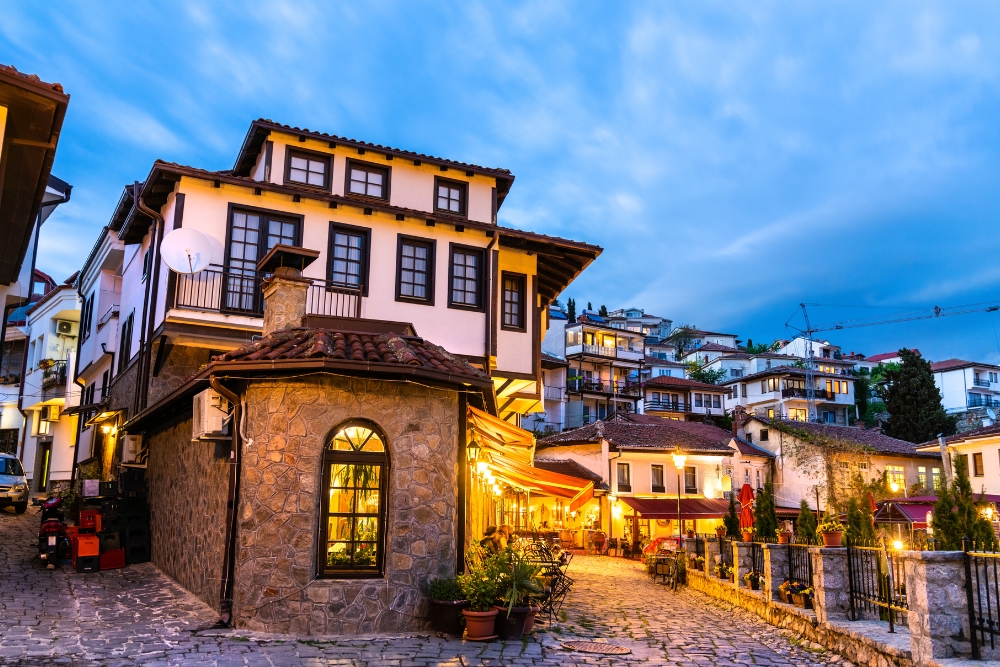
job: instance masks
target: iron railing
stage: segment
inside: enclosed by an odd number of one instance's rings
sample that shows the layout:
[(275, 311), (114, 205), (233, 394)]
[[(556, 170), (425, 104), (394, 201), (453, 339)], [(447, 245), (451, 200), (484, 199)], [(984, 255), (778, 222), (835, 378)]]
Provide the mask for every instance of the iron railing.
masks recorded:
[(860, 619), (863, 612), (877, 613), (879, 620), (888, 620), (890, 633), (894, 633), (897, 622), (897, 615), (902, 616), (908, 612), (908, 604), (903, 565), (899, 558), (891, 551), (887, 549), (884, 542), (847, 543), (848, 578), (850, 599), (850, 618), (853, 622)]
[(755, 541), (750, 544), (751, 570), (754, 574), (760, 577), (764, 577), (764, 550), (763, 543)]
[[(262, 317), (264, 308), (262, 282), (268, 275), (255, 271), (222, 266), (212, 266), (196, 274), (176, 274), (176, 283), (174, 291), (174, 308), (211, 311)], [(361, 286), (347, 286), (313, 278), (306, 295), (306, 314), (317, 315), (360, 318), (362, 291)]]
[(720, 555), (720, 564), (724, 565), (730, 568), (733, 568), (733, 539), (724, 537), (719, 539)]
[(788, 544), (787, 549), (787, 559), (788, 565), (787, 580), (791, 582), (798, 582), (810, 587), (813, 587), (813, 575), (812, 564), (810, 554), (806, 545), (798, 545)]
[(993, 397), (980, 394), (969, 394), (967, 407), (971, 408), (980, 407), (1000, 407), (1000, 400)]
[(991, 551), (986, 551), (986, 546), (967, 543), (963, 540), (967, 598), (973, 659), (982, 660), (982, 648), (988, 644), (991, 650), (995, 650), (1000, 640), (1000, 554), (996, 549), (996, 544), (991, 545)]
[(691, 404), (680, 401), (653, 401), (651, 400), (644, 403), (647, 410), (654, 410), (676, 412), (691, 412)]
[(987, 380), (982, 380), (977, 377), (974, 381), (974, 386), (979, 387), (989, 388), (992, 384)]
[(610, 394), (615, 394), (623, 396), (641, 396), (642, 390), (642, 386), (638, 383), (618, 383), (606, 382), (598, 380), (576, 379), (571, 379), (567, 381), (567, 391), (576, 393), (583, 392)]
[[(791, 387), (793, 388), (786, 388), (781, 390), (782, 398), (807, 398), (807, 390), (804, 388)], [(827, 390), (818, 388), (814, 392), (814, 398), (824, 400), (829, 398)]]

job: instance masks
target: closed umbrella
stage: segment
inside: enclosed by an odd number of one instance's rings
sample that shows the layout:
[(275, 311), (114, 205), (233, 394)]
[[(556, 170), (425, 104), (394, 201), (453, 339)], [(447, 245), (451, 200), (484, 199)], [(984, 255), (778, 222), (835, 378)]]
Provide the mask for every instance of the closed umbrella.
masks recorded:
[(749, 484), (744, 484), (739, 493), (737, 498), (742, 507), (739, 520), (741, 530), (752, 528), (754, 524), (754, 518), (752, 505), (754, 496), (753, 490)]

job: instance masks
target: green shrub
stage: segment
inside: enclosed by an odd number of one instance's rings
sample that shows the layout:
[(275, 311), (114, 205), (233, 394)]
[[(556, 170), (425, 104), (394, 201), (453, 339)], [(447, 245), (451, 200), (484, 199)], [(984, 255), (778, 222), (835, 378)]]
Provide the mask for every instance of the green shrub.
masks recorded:
[(433, 600), (446, 601), (456, 601), (465, 599), (457, 578), (441, 578), (431, 580), (429, 588), (429, 598)]

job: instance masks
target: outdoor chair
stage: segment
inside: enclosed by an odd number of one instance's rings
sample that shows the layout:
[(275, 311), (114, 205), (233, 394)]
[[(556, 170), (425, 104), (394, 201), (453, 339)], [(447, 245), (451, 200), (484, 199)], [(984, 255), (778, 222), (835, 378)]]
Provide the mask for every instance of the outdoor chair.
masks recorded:
[(610, 555), (612, 551), (617, 552), (616, 555), (620, 555), (618, 538), (610, 537), (607, 540), (606, 552)]

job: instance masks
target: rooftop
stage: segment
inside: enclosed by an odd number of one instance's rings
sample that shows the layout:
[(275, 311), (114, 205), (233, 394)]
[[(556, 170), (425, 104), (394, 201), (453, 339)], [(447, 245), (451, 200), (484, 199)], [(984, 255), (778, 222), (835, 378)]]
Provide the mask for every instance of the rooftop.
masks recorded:
[[(899, 351), (889, 352), (872, 355), (865, 358), (865, 361), (877, 363), (886, 360), (896, 358), (899, 356)], [(913, 352), (919, 356), (920, 354), (919, 350), (915, 348), (911, 348), (910, 351)]]
[(751, 418), (769, 426), (807, 432), (856, 444), (876, 453), (896, 456), (900, 455), (933, 458), (940, 458), (939, 454), (928, 453), (918, 451), (916, 444), (890, 437), (884, 434), (877, 428), (867, 428), (785, 420), (771, 419), (763, 417), (751, 416)]
[[(753, 374), (738, 378), (731, 378), (726, 380), (724, 384), (729, 385), (738, 382), (743, 382), (773, 375), (793, 375), (805, 377), (806, 369), (792, 366), (780, 365)], [(843, 380), (852, 376), (833, 374), (814, 370), (813, 375), (818, 378), (835, 378)]]
[[(949, 445), (955, 445), (980, 438), (998, 436), (1000, 436), (1000, 423), (971, 430), (946, 437), (946, 443)], [(923, 449), (931, 447), (939, 447), (938, 439), (934, 439), (918, 445), (916, 447)]]
[(981, 363), (952, 358), (947, 360), (931, 363), (931, 369), (934, 373), (971, 367), (979, 367), (995, 369), (999, 367), (991, 364)]
[(744, 455), (749, 456), (759, 456), (772, 459), (776, 456), (771, 452), (755, 445), (742, 438), (734, 437), (733, 441), (736, 445), (739, 452)]
[(733, 436), (730, 432), (708, 424), (664, 419), (648, 415), (630, 415), (601, 421), (544, 438), (538, 441), (538, 449), (574, 444), (597, 443), (606, 440), (617, 449), (639, 449), (671, 451), (678, 447), (684, 452), (695, 453), (706, 453), (728, 456), (734, 452), (728, 445)]
[(564, 475), (593, 482), (595, 486), (599, 488), (605, 486), (602, 477), (575, 461), (571, 460), (545, 460), (536, 458), (534, 461), (534, 467)]

